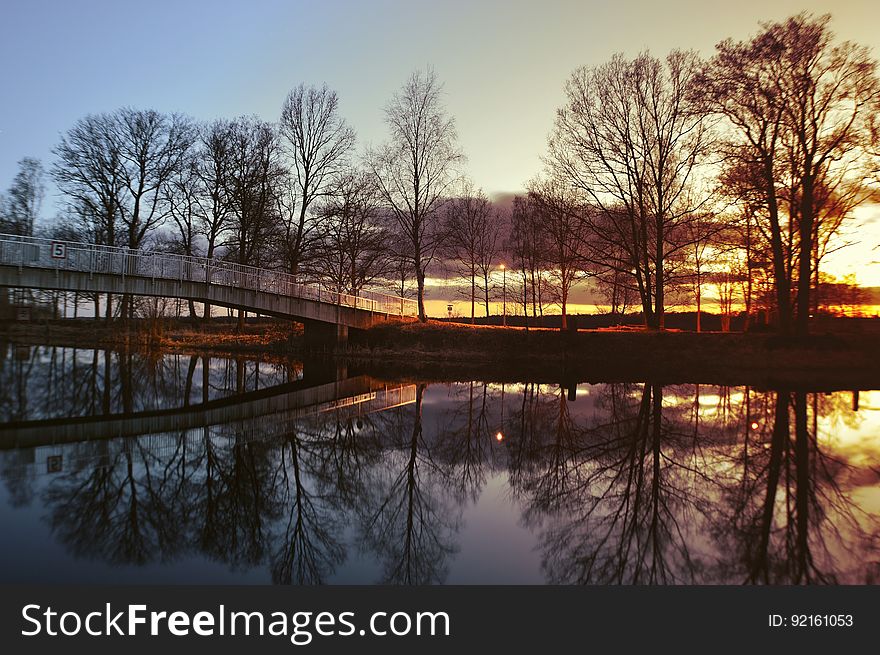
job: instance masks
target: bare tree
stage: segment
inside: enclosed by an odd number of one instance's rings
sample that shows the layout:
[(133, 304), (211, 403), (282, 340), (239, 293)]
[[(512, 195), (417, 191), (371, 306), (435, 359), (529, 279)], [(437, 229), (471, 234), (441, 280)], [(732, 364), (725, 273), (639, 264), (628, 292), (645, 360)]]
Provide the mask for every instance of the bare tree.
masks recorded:
[[(198, 222), (199, 233), (205, 240), (205, 255), (208, 259), (215, 257), (217, 248), (221, 245), (223, 236), (230, 227), (233, 212), (232, 197), (232, 181), (234, 124), (224, 120), (218, 120), (201, 128), (199, 137), (196, 174), (200, 191)], [(207, 320), (211, 315), (211, 305), (205, 304), (203, 317)]]
[(636, 292), (632, 285), (632, 275), (622, 271), (617, 267), (608, 267), (607, 269), (598, 271), (594, 281), (595, 289), (606, 302), (608, 313), (615, 316), (625, 315), (638, 299)]
[[(109, 114), (87, 115), (79, 120), (62, 138), (53, 151), (57, 158), (51, 170), (51, 174), (63, 195), (66, 206), (75, 215), (92, 242), (105, 245), (117, 245), (117, 235), (120, 218), (120, 199), (124, 184), (121, 158), (117, 141), (114, 136), (114, 117)], [(105, 310), (107, 321), (112, 317), (112, 298), (108, 293)], [(98, 316), (99, 303), (97, 293), (95, 299), (95, 316)]]
[(501, 219), (493, 209), (491, 202), (481, 189), (475, 191), (470, 181), (465, 181), (459, 193), (446, 204), (444, 214), (444, 230), (446, 234), (446, 255), (454, 262), (457, 274), (468, 279), (470, 283), (469, 296), (471, 307), (471, 323), (475, 317), (476, 292), (479, 285), (483, 293), (486, 317), (491, 313), (489, 307), (491, 288), (491, 276), (500, 252)]
[(436, 255), (444, 236), (440, 226), (440, 209), (446, 200), (449, 189), (455, 178), (455, 167), (464, 159), (457, 145), (454, 121), (446, 115), (441, 96), (442, 88), (433, 70), (414, 72), (384, 110), (390, 133), (389, 141), (381, 148), (370, 153), (368, 157), (369, 166), (376, 177), (383, 200), (391, 209), (410, 250), (406, 255), (416, 276), (419, 318), (426, 322), (424, 300), (426, 271)]
[(37, 158), (25, 157), (18, 162), (18, 170), (7, 192), (4, 207), (0, 207), (0, 231), (21, 235), (32, 235), (34, 231), (34, 225), (39, 216), (45, 194), (44, 170), (42, 164)]
[[(147, 235), (166, 218), (167, 206), (163, 201), (165, 190), (171, 178), (180, 168), (194, 137), (191, 122), (177, 114), (166, 116), (155, 111), (125, 108), (109, 114), (91, 115), (79, 120), (63, 138), (55, 150), (58, 160), (52, 170), (53, 177), (71, 205), (78, 211), (88, 213), (97, 227), (94, 231), (99, 243), (137, 248), (142, 245)], [(107, 297), (107, 316), (111, 316), (111, 298)], [(127, 304), (123, 298), (124, 314)]]
[(358, 296), (363, 288), (377, 281), (390, 271), (389, 252), (385, 245), (389, 237), (387, 221), (383, 220), (378, 192), (373, 175), (365, 171), (353, 170), (343, 175), (333, 196), (329, 197), (319, 209), (319, 235), (316, 245), (317, 258), (315, 269), (319, 276), (335, 291)]
[(309, 210), (314, 202), (328, 195), (334, 187), (337, 177), (345, 167), (355, 142), (355, 134), (339, 114), (337, 94), (325, 85), (319, 88), (301, 84), (288, 94), (281, 111), (280, 131), (286, 140), (293, 167), (292, 181), (294, 193), (286, 194), (284, 250), (285, 267), (289, 273), (296, 276), (307, 257), (314, 232), (314, 224), (309, 222)]
[(566, 104), (558, 111), (547, 160), (554, 177), (587, 195), (600, 211), (588, 214), (598, 239), (591, 260), (605, 267), (613, 251), (628, 254), (621, 272), (633, 271), (648, 326), (660, 329), (663, 325), (668, 262), (688, 243), (679, 241), (686, 233), (679, 228), (708, 201), (708, 194), (696, 194), (696, 171), (711, 145), (702, 105), (691, 92), (699, 62), (695, 54), (673, 50), (663, 62), (645, 53), (630, 61), (619, 55), (603, 66), (576, 69), (566, 84)]
[[(173, 230), (168, 244), (173, 252), (189, 256), (197, 255), (198, 230), (202, 214), (201, 200), (204, 195), (201, 180), (198, 171), (200, 162), (196, 153), (191, 151), (187, 159), (171, 177), (163, 192), (168, 214), (172, 220)], [(195, 317), (194, 301), (188, 300), (190, 317)]]
[(514, 200), (511, 214), (507, 250), (511, 256), (521, 284), (523, 311), (527, 317), (530, 304), (533, 318), (543, 314), (547, 244), (546, 233), (541, 223), (542, 216), (539, 205), (533, 196), (517, 196)]
[[(230, 235), (226, 244), (228, 249), (227, 255), (234, 261), (241, 264), (259, 266), (268, 264), (269, 245), (276, 231), (275, 199), (279, 191), (278, 186), (285, 173), (280, 163), (280, 149), (277, 133), (271, 124), (252, 117), (242, 117), (231, 124), (231, 168), (228, 180), (228, 191), (231, 210)], [(239, 329), (243, 328), (244, 314), (239, 310)]]
[[(121, 169), (122, 189), (118, 205), (122, 224), (126, 231), (126, 246), (133, 249), (140, 248), (149, 234), (167, 218), (168, 205), (163, 201), (172, 178), (184, 165), (195, 136), (195, 131), (191, 122), (178, 114), (167, 116), (153, 110), (140, 110), (124, 108), (114, 114), (110, 123), (113, 130), (112, 137), (116, 144)], [(133, 314), (133, 302), (131, 296), (123, 295), (121, 310), (122, 315), (128, 317)]]
[(716, 214), (706, 211), (694, 213), (692, 219), (682, 226), (686, 232), (684, 238), (690, 246), (686, 251), (681, 251), (685, 258), (681, 277), (690, 284), (694, 294), (696, 314), (696, 332), (702, 332), (702, 309), (703, 287), (712, 276), (713, 272), (720, 273), (713, 264), (718, 262), (721, 254), (728, 249), (728, 240), (722, 237), (728, 225), (725, 214)]
[(815, 232), (822, 219), (822, 209), (830, 198), (828, 181), (848, 165), (858, 165), (862, 170), (856, 174), (863, 178), (870, 172), (853, 161), (862, 159), (871, 144), (869, 118), (880, 99), (880, 84), (876, 72), (877, 65), (866, 48), (847, 42), (835, 46), (832, 42), (833, 35), (828, 28), (829, 16), (813, 19), (802, 13), (772, 30), (783, 47), (782, 63), (787, 74), (780, 78), (784, 117), (792, 139), (791, 173), (801, 193), (797, 206), (799, 238), (796, 331), (800, 334), (807, 334)]
[(587, 277), (586, 255), (587, 247), (592, 235), (589, 221), (585, 219), (591, 210), (582, 202), (575, 190), (557, 181), (539, 179), (530, 183), (530, 196), (539, 209), (540, 223), (546, 235), (544, 259), (548, 281), (552, 296), (561, 309), (562, 319), (561, 326), (563, 330), (568, 327), (567, 308), (572, 287), (578, 281)]
[[(727, 122), (731, 132), (723, 150), (729, 159), (727, 177), (756, 212), (756, 227), (769, 243), (780, 331), (807, 333), (811, 285), (820, 256), (817, 241), (828, 242), (850, 211), (869, 196), (857, 191), (861, 180), (871, 175), (869, 154), (872, 141), (871, 121), (880, 93), (875, 61), (869, 57), (867, 50), (848, 41), (834, 46), (828, 15), (818, 18), (803, 13), (781, 22), (764, 24), (761, 33), (739, 44), (728, 40), (718, 44), (716, 54), (700, 77), (699, 93)], [(834, 196), (848, 199), (842, 206), (833, 200)]]
[(113, 138), (116, 142), (121, 170), (123, 189), (119, 202), (120, 218), (126, 230), (127, 246), (134, 249), (140, 247), (148, 234), (166, 218), (167, 205), (161, 201), (171, 179), (187, 162), (187, 154), (195, 138), (195, 131), (191, 122), (178, 114), (167, 116), (152, 110), (139, 110), (125, 108), (118, 111), (110, 124), (114, 128)]

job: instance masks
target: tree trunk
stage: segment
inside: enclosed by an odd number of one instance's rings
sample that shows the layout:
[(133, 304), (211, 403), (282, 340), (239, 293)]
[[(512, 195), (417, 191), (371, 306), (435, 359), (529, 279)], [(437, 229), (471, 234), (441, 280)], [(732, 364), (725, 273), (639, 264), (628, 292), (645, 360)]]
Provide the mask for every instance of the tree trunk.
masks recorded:
[(664, 286), (665, 282), (664, 275), (664, 247), (663, 243), (664, 239), (662, 221), (658, 218), (657, 223), (657, 227), (655, 257), (656, 257), (655, 263), (656, 267), (655, 274), (655, 314), (656, 328), (661, 331), (664, 327)]
[(417, 285), (418, 316), (420, 321), (424, 323), (427, 322), (427, 316), (425, 310), (424, 298), (425, 284), (425, 275), (421, 267), (421, 263), (419, 261), (416, 265)]
[(810, 299), (810, 294), (812, 278), (812, 258), (813, 250), (812, 246), (814, 214), (813, 207), (813, 181), (811, 176), (804, 176), (802, 182), (803, 188), (801, 201), (799, 230), (800, 244), (798, 263), (797, 310), (795, 329), (798, 335), (807, 335), (809, 331)]
[(471, 324), (473, 325), (475, 322), (475, 272), (472, 268), (471, 273)]
[(786, 268), (781, 229), (779, 224), (778, 205), (771, 163), (769, 171), (765, 171), (766, 194), (771, 228), (771, 244), (773, 259), (773, 265), (779, 321), (779, 331), (785, 335), (790, 334), (791, 328), (791, 305), (790, 282)]
[(567, 314), (567, 301), (568, 291), (563, 284), (562, 292), (561, 305), (562, 314), (561, 319), (561, 330), (565, 331), (568, 327)]
[(795, 404), (795, 438), (796, 498), (795, 502), (796, 514), (796, 572), (795, 583), (810, 583), (810, 563), (808, 539), (809, 533), (809, 509), (811, 495), (812, 477), (810, 467), (809, 436), (807, 426), (807, 409), (806, 392), (794, 392)]
[(488, 276), (485, 272), (483, 276), (484, 278), (484, 297), (486, 317), (488, 319), (490, 315), (489, 302), (489, 297)]

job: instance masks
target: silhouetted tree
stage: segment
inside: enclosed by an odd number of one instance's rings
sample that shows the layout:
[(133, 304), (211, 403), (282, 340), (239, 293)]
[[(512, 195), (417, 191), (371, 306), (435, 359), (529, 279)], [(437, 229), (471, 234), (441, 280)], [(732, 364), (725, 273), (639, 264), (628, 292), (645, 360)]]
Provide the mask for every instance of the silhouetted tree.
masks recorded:
[(441, 86), (433, 70), (414, 72), (384, 110), (390, 133), (389, 140), (384, 146), (371, 152), (368, 157), (370, 167), (377, 180), (381, 194), (397, 221), (408, 246), (405, 256), (411, 264), (417, 281), (419, 319), (427, 321), (424, 303), (426, 270), (437, 254), (444, 235), (440, 225), (440, 212), (455, 178), (455, 167), (464, 159), (456, 143), (456, 133), (453, 119), (447, 117), (441, 98)]
[[(781, 22), (764, 24), (760, 33), (746, 41), (736, 43), (728, 40), (717, 45), (717, 53), (701, 76), (698, 94), (709, 101), (714, 111), (726, 118), (733, 136), (727, 141), (728, 176), (759, 211), (757, 224), (770, 243), (780, 329), (785, 333), (794, 328), (800, 334), (807, 333), (814, 269), (819, 258), (818, 241), (827, 241), (855, 205), (868, 197), (851, 186), (870, 171), (866, 157), (872, 143), (870, 121), (880, 94), (875, 62), (864, 48), (848, 42), (834, 44), (828, 16), (816, 18), (803, 13)], [(835, 208), (834, 194), (849, 200)]]
[(522, 293), (521, 300), (526, 318), (530, 304), (533, 318), (543, 314), (544, 294), (546, 285), (545, 272), (547, 257), (547, 236), (542, 223), (542, 216), (536, 198), (531, 196), (515, 196), (511, 213), (510, 228), (507, 244), (507, 250), (511, 255)]
[(383, 282), (391, 267), (387, 245), (390, 238), (388, 219), (383, 213), (374, 177), (365, 171), (352, 170), (341, 175), (334, 194), (319, 205), (317, 212), (315, 251), (319, 255), (313, 265), (315, 273), (335, 291), (357, 296), (365, 287)]
[(339, 114), (337, 94), (325, 85), (319, 88), (301, 84), (288, 94), (282, 108), (279, 130), (286, 141), (288, 154), (293, 164), (291, 179), (293, 193), (286, 196), (286, 210), (284, 214), (284, 236), (282, 254), (286, 271), (297, 276), (304, 261), (308, 260), (313, 240), (316, 235), (314, 219), (308, 214), (312, 204), (332, 193), (338, 177), (344, 170), (355, 141), (355, 134)]
[(444, 206), (444, 230), (447, 234), (445, 248), (447, 255), (455, 265), (455, 273), (468, 279), (470, 283), (471, 322), (473, 323), (478, 282), (483, 294), (486, 318), (490, 314), (489, 304), (491, 288), (491, 276), (494, 267), (500, 263), (497, 261), (500, 251), (501, 220), (488, 198), (481, 190), (475, 190), (468, 180), (462, 185), (461, 190)]
[[(109, 114), (98, 114), (79, 119), (54, 149), (56, 160), (50, 173), (64, 196), (66, 205), (77, 217), (90, 241), (102, 245), (119, 245), (119, 225), (121, 218), (121, 196), (125, 185), (120, 150), (115, 137), (114, 118)], [(108, 293), (106, 305), (106, 319), (110, 319), (112, 315), (112, 298)], [(98, 313), (97, 294), (95, 300), (97, 319)]]
[(44, 171), (41, 162), (37, 159), (30, 157), (25, 157), (18, 162), (18, 170), (7, 192), (5, 201), (0, 203), (0, 232), (22, 235), (34, 235), (34, 226), (39, 217), (45, 193)]
[(563, 330), (568, 327), (567, 308), (571, 291), (574, 284), (588, 275), (587, 253), (592, 235), (587, 215), (591, 211), (578, 197), (576, 193), (562, 183), (552, 180), (536, 180), (531, 183), (530, 197), (538, 211), (540, 229), (544, 232), (545, 237), (541, 243), (545, 248), (542, 256), (546, 269), (547, 286), (554, 301), (560, 305), (562, 317), (561, 326)]
[[(256, 266), (269, 265), (269, 248), (277, 232), (275, 201), (285, 174), (280, 162), (280, 148), (277, 134), (272, 125), (254, 118), (244, 117), (231, 123), (231, 168), (228, 180), (228, 191), (231, 210), (229, 238), (227, 242), (228, 256), (237, 263)], [(243, 328), (244, 313), (239, 310), (239, 329)]]
[(697, 169), (709, 152), (711, 141), (701, 101), (691, 92), (700, 62), (694, 53), (672, 51), (663, 62), (645, 53), (630, 61), (618, 54), (609, 63), (592, 68), (580, 67), (566, 82), (566, 104), (557, 111), (556, 123), (550, 139), (548, 162), (552, 174), (568, 187), (580, 190), (599, 210), (586, 215), (597, 238), (590, 259), (604, 269), (623, 251), (627, 256), (618, 268), (634, 275), (648, 326), (662, 329), (669, 261), (688, 245), (686, 230), (680, 229), (708, 200), (708, 195), (698, 190)]

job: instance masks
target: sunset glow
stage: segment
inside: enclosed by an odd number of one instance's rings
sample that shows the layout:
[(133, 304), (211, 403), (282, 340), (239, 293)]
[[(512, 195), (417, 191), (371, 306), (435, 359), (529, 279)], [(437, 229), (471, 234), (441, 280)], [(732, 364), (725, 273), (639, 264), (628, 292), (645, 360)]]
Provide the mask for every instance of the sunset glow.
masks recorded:
[(7, 0), (0, 15), (0, 520), (0, 651), (61, 652), (90, 636), (163, 652), (298, 649), (395, 653), (550, 650), (566, 647), (702, 652), (717, 643), (747, 653), (785, 644), (785, 652), (853, 652), (868, 642), (880, 572), (880, 0), (742, 0), (720, 4), (696, 0), (152, 0)]

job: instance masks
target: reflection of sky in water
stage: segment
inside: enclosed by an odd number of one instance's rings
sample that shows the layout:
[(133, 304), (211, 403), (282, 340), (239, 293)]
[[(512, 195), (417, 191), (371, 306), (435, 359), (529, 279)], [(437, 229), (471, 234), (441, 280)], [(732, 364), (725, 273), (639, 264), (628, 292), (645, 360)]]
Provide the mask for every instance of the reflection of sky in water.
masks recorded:
[[(852, 391), (787, 396), (789, 434), (774, 434), (777, 393), (706, 385), (580, 384), (573, 403), (557, 385), (460, 383), (427, 385), (421, 404), (421, 433), (415, 403), (362, 416), (331, 412), (294, 423), (296, 440), (235, 446), (236, 436), (261, 425), (213, 425), (209, 431), (214, 470), (209, 474), (202, 428), (187, 433), (0, 452), (0, 516), (5, 534), (0, 543), (0, 582), (267, 583), (286, 579), (335, 583), (440, 582), (451, 584), (657, 582), (792, 582), (863, 582), (877, 579), (880, 541), (880, 391), (861, 391), (854, 412)], [(64, 392), (50, 403), (45, 394), (95, 364), (91, 351), (65, 352), (61, 369), (45, 348), (17, 368), (8, 358), (2, 370), (1, 416), (27, 419), (53, 417), (88, 414), (91, 399)], [(191, 404), (202, 400), (202, 362), (171, 356), (121, 367), (111, 358), (111, 396), (115, 398), (127, 369), (134, 411), (174, 407), (188, 388)], [(300, 368), (213, 359), (208, 365), (209, 400), (249, 392), (302, 377)], [(779, 468), (771, 525), (762, 521), (774, 460)], [(92, 505), (105, 472), (117, 483), (101, 504)], [(101, 531), (108, 520), (133, 542), (122, 547)], [(663, 394), (660, 427), (654, 425), (656, 393)], [(806, 444), (806, 469), (798, 461), (798, 444)], [(136, 504), (138, 530), (125, 522)], [(790, 546), (805, 534), (807, 553)], [(803, 521), (798, 515), (799, 497), (810, 510)], [(795, 424), (806, 425), (806, 439), (799, 442)], [(210, 526), (207, 514), (211, 507), (221, 512)], [(78, 492), (82, 506), (64, 504)], [(136, 503), (131, 503), (128, 481), (136, 487)], [(102, 396), (103, 376), (91, 393)], [(807, 408), (799, 424), (796, 405)], [(280, 574), (279, 560), (291, 565)]]

